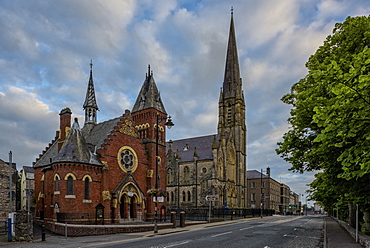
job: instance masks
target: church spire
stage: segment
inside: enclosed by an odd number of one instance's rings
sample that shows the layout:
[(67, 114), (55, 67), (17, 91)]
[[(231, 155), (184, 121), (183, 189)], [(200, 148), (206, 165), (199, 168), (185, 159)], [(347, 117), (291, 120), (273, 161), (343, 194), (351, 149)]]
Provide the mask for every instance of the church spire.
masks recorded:
[(93, 64), (91, 59), (90, 66), (90, 75), (86, 96), (85, 101), (83, 105), (83, 109), (85, 110), (85, 124), (88, 123), (97, 123), (97, 111), (99, 110), (97, 104), (95, 94), (93, 79), (92, 74), (92, 68)]
[(148, 73), (146, 74), (146, 78), (143, 84), (139, 94), (132, 110), (132, 113), (142, 110), (146, 109), (153, 108), (165, 114), (166, 114), (166, 112), (160, 96), (160, 92), (158, 90), (153, 76), (153, 72), (150, 69), (150, 65), (148, 65)]
[(224, 78), (223, 87), (223, 97), (228, 98), (233, 97), (240, 98), (242, 94), (241, 86), (241, 82), (239, 68), (238, 56), (237, 49), (235, 32), (234, 23), (233, 12), (234, 8), (231, 8), (231, 18), (229, 36), (227, 52)]

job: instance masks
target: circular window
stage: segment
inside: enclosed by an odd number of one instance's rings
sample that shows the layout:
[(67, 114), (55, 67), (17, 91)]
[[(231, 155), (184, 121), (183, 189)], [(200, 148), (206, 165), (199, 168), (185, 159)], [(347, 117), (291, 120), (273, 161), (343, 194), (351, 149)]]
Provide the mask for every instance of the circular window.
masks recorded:
[(118, 157), (117, 155), (118, 162), (122, 170), (126, 172), (129, 171), (135, 171), (137, 166), (137, 156), (135, 152), (132, 148), (127, 146), (122, 146), (118, 152)]
[(207, 170), (204, 166), (202, 169), (203, 174), (204, 173), (208, 172), (207, 171)]

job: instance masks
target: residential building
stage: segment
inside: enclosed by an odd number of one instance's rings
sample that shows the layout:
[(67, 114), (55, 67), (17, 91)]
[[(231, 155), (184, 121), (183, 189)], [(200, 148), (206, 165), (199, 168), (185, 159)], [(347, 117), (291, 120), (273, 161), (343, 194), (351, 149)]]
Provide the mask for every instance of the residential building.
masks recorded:
[(247, 170), (247, 188), (248, 186), (247, 193), (248, 191), (247, 198), (247, 208), (259, 208), (268, 209), (272, 210), (279, 211), (280, 199), (280, 183), (274, 179), (270, 177), (270, 168), (267, 168), (266, 175), (256, 170)]
[[(34, 171), (33, 167), (27, 166), (23, 166), (22, 170), (20, 172), (21, 176), (21, 191), (20, 195), (21, 199), (21, 209), (24, 210), (28, 210), (28, 206), (30, 206), (30, 210), (33, 214), (34, 208)], [(27, 205), (29, 201), (30, 205)]]

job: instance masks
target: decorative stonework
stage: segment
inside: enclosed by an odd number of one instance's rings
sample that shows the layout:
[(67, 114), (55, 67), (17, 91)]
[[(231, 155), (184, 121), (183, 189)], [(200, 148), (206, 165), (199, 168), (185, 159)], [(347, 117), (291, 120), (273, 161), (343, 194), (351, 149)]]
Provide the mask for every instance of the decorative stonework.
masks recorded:
[(103, 201), (110, 200), (111, 200), (111, 196), (109, 191), (102, 191), (102, 195)]
[(126, 119), (119, 130), (122, 133), (135, 137), (137, 137), (137, 133), (136, 133), (134, 125), (133, 127), (133, 122), (130, 120)]
[(138, 160), (137, 155), (133, 148), (132, 148), (129, 146), (124, 146), (119, 149), (117, 156), (118, 163), (121, 169), (125, 172), (134, 172), (137, 168), (138, 164)]
[(154, 174), (153, 170), (147, 170), (147, 177), (151, 177), (149, 178), (153, 177), (153, 172)]

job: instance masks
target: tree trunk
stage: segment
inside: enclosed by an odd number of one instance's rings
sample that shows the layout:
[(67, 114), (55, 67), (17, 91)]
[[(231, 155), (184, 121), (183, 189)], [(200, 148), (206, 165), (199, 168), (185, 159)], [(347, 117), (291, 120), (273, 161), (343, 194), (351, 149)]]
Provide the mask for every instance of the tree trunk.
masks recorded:
[(348, 222), (350, 225), (351, 226), (355, 228), (356, 226), (356, 209), (355, 205), (351, 202), (348, 202), (348, 206), (349, 210), (348, 215)]
[(369, 211), (365, 211), (363, 212), (365, 224), (366, 225), (366, 229), (369, 233), (370, 229), (370, 213)]

